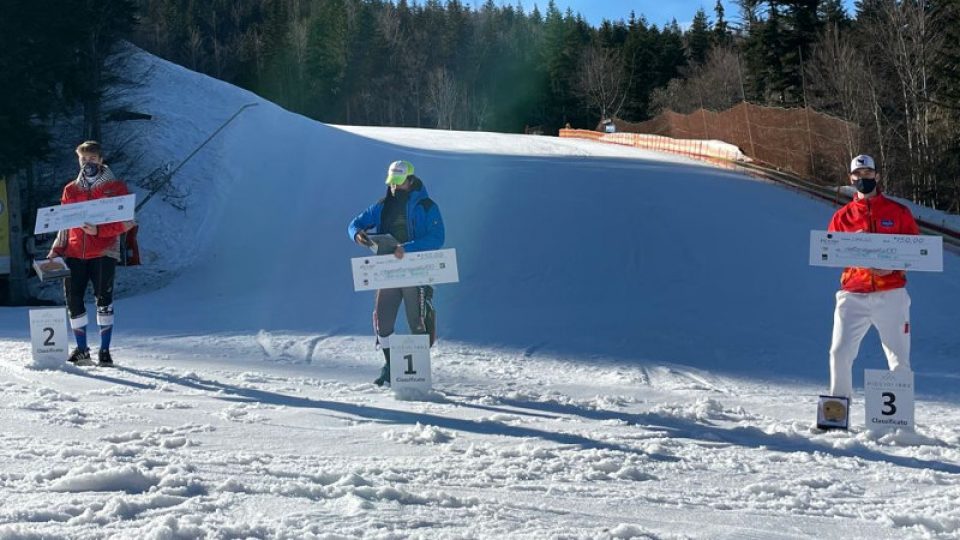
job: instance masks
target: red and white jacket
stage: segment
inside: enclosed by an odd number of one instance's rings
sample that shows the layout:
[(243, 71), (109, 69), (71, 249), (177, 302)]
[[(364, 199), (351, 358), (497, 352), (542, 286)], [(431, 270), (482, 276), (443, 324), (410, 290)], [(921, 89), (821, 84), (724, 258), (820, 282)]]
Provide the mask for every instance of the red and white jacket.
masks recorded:
[[(120, 261), (120, 236), (132, 226), (134, 222), (116, 222), (97, 225), (96, 235), (86, 234), (80, 227), (59, 231), (51, 250), (57, 255), (70, 258), (91, 259), (107, 256)], [(129, 192), (124, 182), (116, 178), (107, 165), (102, 165), (100, 175), (89, 180), (81, 175), (65, 186), (61, 199), (61, 204), (69, 204), (105, 198), (127, 195)]]
[[(861, 232), (885, 234), (919, 235), (919, 228), (909, 209), (905, 206), (885, 197), (880, 193), (874, 196), (867, 198), (858, 197), (838, 210), (833, 216), (828, 227), (828, 231), (843, 232)], [(902, 288), (906, 283), (905, 271), (897, 270), (885, 276), (875, 275), (869, 268), (849, 267), (844, 269), (841, 278), (841, 286), (843, 290), (858, 293), (867, 293)]]

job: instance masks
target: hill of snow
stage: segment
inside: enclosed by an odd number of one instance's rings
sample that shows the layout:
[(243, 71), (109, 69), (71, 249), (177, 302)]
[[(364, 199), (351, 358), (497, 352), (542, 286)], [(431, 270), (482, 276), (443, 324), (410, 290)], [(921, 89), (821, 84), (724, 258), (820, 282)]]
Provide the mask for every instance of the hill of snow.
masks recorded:
[[(131, 127), (145, 153), (144, 171), (184, 157), (243, 105), (256, 102), (176, 175), (174, 185), (186, 198), (182, 213), (156, 197), (139, 214), (145, 266), (120, 269), (114, 354), (122, 368), (31, 370), (27, 309), (0, 309), (0, 539), (60, 537), (226, 538), (463, 537), (689, 538), (950, 537), (960, 536), (960, 444), (956, 305), (960, 305), (960, 272), (957, 255), (947, 254), (944, 274), (910, 274), (918, 432), (882, 434), (862, 429), (862, 399), (857, 399), (851, 433), (811, 432), (816, 395), (825, 390), (833, 300), (840, 272), (807, 266), (809, 230), (825, 228), (833, 207), (774, 185), (679, 158), (586, 141), (502, 134), (327, 126), (299, 116), (231, 86), (137, 52), (138, 107), (155, 118)], [(380, 362), (370, 327), (373, 293), (353, 293), (349, 259), (365, 254), (346, 237), (347, 221), (383, 194), (386, 165), (396, 159), (410, 159), (443, 213), (449, 246), (457, 249), (461, 282), (436, 289), (441, 341), (433, 354), (436, 397), (428, 402), (400, 401), (370, 384)], [(854, 372), (886, 365), (874, 332), (865, 341)]]

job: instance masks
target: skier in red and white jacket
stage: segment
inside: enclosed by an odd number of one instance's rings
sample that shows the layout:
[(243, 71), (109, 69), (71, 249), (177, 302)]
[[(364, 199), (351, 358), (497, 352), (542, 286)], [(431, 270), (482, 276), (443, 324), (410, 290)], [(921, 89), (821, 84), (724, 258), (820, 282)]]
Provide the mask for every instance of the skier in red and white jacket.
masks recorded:
[[(70, 276), (64, 279), (64, 289), (71, 326), (78, 346), (68, 358), (71, 363), (84, 365), (92, 363), (87, 342), (86, 329), (88, 322), (84, 298), (88, 283), (92, 283), (97, 309), (97, 322), (100, 329), (100, 347), (98, 357), (99, 365), (112, 366), (113, 362), (109, 349), (111, 341), (114, 315), (113, 310), (113, 290), (116, 264), (120, 259), (120, 236), (135, 225), (133, 221), (98, 224), (86, 224), (81, 227), (59, 231), (48, 257), (63, 257), (71, 272)], [(62, 205), (126, 195), (130, 192), (124, 182), (116, 178), (110, 169), (103, 161), (101, 145), (95, 141), (86, 141), (78, 146), (76, 150), (81, 171), (76, 178), (65, 186), (61, 199)]]
[[(852, 365), (858, 353), (861, 341), (871, 326), (877, 327), (890, 370), (910, 370), (910, 322), (909, 311), (911, 300), (905, 288), (907, 278), (902, 270), (850, 267), (844, 269), (841, 278), (841, 290), (837, 291), (832, 340), (830, 351), (830, 395), (851, 398), (853, 393), (852, 380)], [(857, 188), (855, 199), (834, 213), (827, 231), (855, 233), (860, 232), (886, 234), (919, 235), (918, 225), (907, 207), (886, 197), (880, 192), (874, 160), (869, 155), (860, 155), (853, 159), (850, 166), (850, 183)]]

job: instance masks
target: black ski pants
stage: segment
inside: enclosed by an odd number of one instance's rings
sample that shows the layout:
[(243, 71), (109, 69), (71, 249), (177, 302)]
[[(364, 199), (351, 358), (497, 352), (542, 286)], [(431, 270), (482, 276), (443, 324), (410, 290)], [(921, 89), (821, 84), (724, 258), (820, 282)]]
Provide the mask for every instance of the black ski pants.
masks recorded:
[(98, 258), (90, 259), (66, 258), (65, 261), (71, 272), (70, 276), (64, 279), (64, 291), (71, 320), (78, 319), (86, 314), (84, 299), (88, 284), (92, 283), (98, 315), (109, 315), (112, 320), (112, 308), (115, 270), (117, 261), (110, 257), (104, 256)]

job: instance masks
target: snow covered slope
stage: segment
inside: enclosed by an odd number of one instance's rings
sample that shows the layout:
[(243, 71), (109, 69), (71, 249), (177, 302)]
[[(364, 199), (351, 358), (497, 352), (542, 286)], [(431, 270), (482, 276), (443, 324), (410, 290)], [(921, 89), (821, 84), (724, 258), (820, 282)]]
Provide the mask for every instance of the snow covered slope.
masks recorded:
[[(411, 159), (446, 218), (448, 246), (458, 249), (463, 283), (441, 288), (437, 300), (444, 338), (519, 348), (677, 362), (723, 372), (822, 376), (838, 272), (807, 267), (808, 230), (825, 227), (833, 208), (775, 186), (678, 160), (629, 149), (553, 138), (375, 128), (340, 129), (315, 123), (264, 102), (242, 114), (196, 165), (181, 172), (191, 209), (180, 223), (169, 225), (150, 222), (156, 207), (147, 207), (142, 215), (145, 233), (161, 237), (144, 245), (168, 257), (201, 256), (173, 286), (126, 304), (127, 328), (148, 331), (156, 326), (156, 314), (178, 332), (274, 329), (369, 334), (370, 295), (351, 291), (348, 258), (364, 254), (345, 235), (346, 222), (382, 194), (386, 163), (396, 159)], [(956, 360), (956, 321), (944, 315), (960, 300), (960, 280), (951, 271), (941, 275), (911, 275), (917, 371), (939, 373), (950, 371)], [(157, 66), (174, 72), (156, 77), (166, 85), (148, 103), (201, 125), (213, 126), (256, 97), (208, 79), (190, 76), (192, 100), (166, 101), (180, 93), (176, 66)], [(157, 139), (186, 145), (179, 122), (160, 127)], [(881, 359), (875, 342), (867, 348), (875, 361)], [(185, 155), (188, 145), (170, 152)]]
[[(0, 538), (138, 536), (149, 538), (236, 537), (422, 537), (757, 538), (954, 536), (960, 534), (957, 363), (960, 347), (954, 310), (960, 302), (958, 258), (949, 253), (944, 274), (911, 274), (919, 433), (811, 433), (815, 395), (825, 389), (833, 297), (840, 272), (807, 266), (808, 231), (825, 227), (833, 208), (780, 187), (677, 158), (590, 142), (529, 136), (329, 126), (289, 113), (247, 92), (142, 54), (138, 107), (157, 119), (136, 128), (148, 168), (184, 157), (242, 105), (256, 102), (175, 177), (188, 207), (183, 213), (155, 198), (140, 213), (146, 266), (122, 269), (114, 354), (123, 367), (116, 370), (31, 371), (26, 309), (0, 309)], [(383, 194), (385, 167), (395, 159), (410, 159), (445, 216), (448, 247), (457, 248), (461, 282), (437, 290), (441, 344), (434, 350), (436, 400), (402, 403), (369, 384), (379, 362), (370, 327), (372, 293), (353, 293), (349, 258), (365, 254), (345, 235), (347, 221)], [(884, 366), (878, 342), (871, 334), (854, 371)]]

